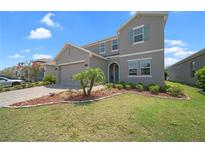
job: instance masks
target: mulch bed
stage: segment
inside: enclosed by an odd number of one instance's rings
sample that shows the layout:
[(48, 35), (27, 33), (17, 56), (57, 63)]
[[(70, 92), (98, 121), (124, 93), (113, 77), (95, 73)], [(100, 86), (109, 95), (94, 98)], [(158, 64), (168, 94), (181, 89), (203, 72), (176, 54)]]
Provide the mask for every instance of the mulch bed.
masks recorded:
[(93, 91), (90, 96), (84, 96), (82, 92), (80, 91), (74, 92), (68, 91), (50, 95), (26, 101), (19, 102), (11, 105), (9, 106), (29, 106), (42, 104), (48, 104), (52, 102), (53, 104), (55, 103), (64, 102), (82, 101), (86, 101), (98, 99), (103, 97), (110, 96), (119, 92), (121, 92), (120, 91), (116, 89), (113, 89), (109, 90), (101, 90)]
[(62, 102), (73, 102), (90, 101), (95, 100), (112, 96), (116, 94), (125, 93), (131, 92), (132, 93), (140, 94), (146, 96), (152, 96), (164, 98), (181, 99), (187, 99), (188, 97), (184, 95), (179, 97), (174, 97), (171, 95), (167, 93), (164, 93), (152, 94), (148, 91), (137, 92), (136, 90), (124, 90), (112, 89), (108, 90), (104, 89), (100, 89), (102, 90), (93, 91), (90, 96), (84, 96), (82, 92), (83, 91), (69, 91), (63, 92), (56, 94), (52, 94), (38, 98), (26, 101), (19, 102), (14, 104), (10, 105), (12, 107), (29, 106), (33, 106), (50, 104), (54, 104)]

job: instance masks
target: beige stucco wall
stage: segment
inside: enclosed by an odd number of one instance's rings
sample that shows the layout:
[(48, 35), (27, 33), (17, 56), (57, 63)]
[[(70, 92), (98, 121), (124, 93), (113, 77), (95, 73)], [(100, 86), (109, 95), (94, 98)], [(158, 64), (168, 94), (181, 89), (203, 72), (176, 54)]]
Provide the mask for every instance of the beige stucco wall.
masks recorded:
[(103, 71), (106, 77), (106, 81), (107, 81), (107, 77), (108, 73), (107, 75), (108, 71), (108, 61), (106, 60), (104, 60), (98, 57), (94, 56), (93, 55), (90, 59), (90, 67), (99, 68)]
[(45, 73), (44, 71), (44, 76), (51, 75), (57, 76), (56, 75), (56, 70), (55, 69), (56, 67), (52, 65), (45, 65), (44, 67)]
[[(141, 17), (137, 17), (128, 24), (122, 29), (119, 31), (120, 43), (120, 53), (118, 54), (126, 54), (135, 52), (139, 52), (151, 50), (160, 49), (164, 48), (164, 26), (165, 20), (164, 22), (164, 17), (160, 16), (139, 16)], [(143, 43), (138, 44), (134, 45), (129, 43), (129, 39), (128, 34), (131, 29), (138, 26), (142, 26), (140, 25), (145, 25), (149, 26), (149, 36), (148, 40)]]
[(112, 40), (105, 40), (101, 42), (99, 42), (93, 45), (91, 45), (87, 47), (84, 48), (87, 49), (98, 54), (99, 54), (99, 45), (103, 42), (106, 44), (106, 53), (104, 54), (100, 54), (101, 55), (107, 57), (105, 56), (110, 56), (115, 55), (119, 53), (119, 51), (112, 52)]
[[(130, 82), (137, 83), (141, 82), (142, 83), (146, 85), (150, 84), (151, 83), (159, 84), (160, 85), (164, 85), (164, 52), (156, 52), (158, 53), (153, 53), (141, 55), (132, 56), (128, 57), (123, 57), (119, 58), (120, 72), (120, 81)], [(134, 77), (128, 77), (128, 60), (137, 59), (142, 59), (144, 58), (152, 58), (151, 61), (151, 76), (153, 77), (142, 77), (138, 76)]]

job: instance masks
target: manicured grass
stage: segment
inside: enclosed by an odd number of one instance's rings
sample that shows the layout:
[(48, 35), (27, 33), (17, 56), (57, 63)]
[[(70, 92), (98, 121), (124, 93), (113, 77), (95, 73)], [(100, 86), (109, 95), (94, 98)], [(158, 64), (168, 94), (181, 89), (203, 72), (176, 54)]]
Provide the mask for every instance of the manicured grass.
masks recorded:
[(0, 141), (205, 141), (205, 95), (198, 93), (198, 89), (185, 85), (170, 82), (167, 84), (173, 84), (180, 85), (191, 98), (189, 101), (181, 100), (162, 99), (153, 97), (146, 97), (134, 94), (125, 94), (94, 103), (87, 103), (79, 105), (67, 104), (55, 105), (29, 108), (19, 109), (10, 109), (0, 108)]

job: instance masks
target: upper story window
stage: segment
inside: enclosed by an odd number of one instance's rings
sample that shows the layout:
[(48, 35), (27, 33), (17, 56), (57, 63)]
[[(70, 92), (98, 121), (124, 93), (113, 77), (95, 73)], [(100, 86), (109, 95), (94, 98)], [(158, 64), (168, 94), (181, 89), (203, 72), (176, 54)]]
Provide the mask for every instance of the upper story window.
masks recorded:
[(105, 54), (106, 52), (106, 47), (105, 43), (100, 43), (99, 48), (99, 53), (101, 54)]
[(144, 25), (136, 27), (133, 28), (133, 43), (136, 44), (144, 42)]
[(118, 38), (114, 39), (112, 41), (112, 52), (117, 51), (119, 48), (119, 43)]

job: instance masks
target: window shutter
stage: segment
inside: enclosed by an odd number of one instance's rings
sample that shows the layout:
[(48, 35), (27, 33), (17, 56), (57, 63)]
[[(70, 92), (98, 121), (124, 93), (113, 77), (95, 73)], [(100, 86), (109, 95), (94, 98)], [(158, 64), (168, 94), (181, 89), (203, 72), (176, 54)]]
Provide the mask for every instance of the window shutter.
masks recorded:
[(150, 26), (149, 25), (145, 25), (144, 28), (144, 41), (148, 41), (149, 39), (149, 32)]
[(133, 44), (133, 31), (134, 30), (130, 29), (128, 31), (128, 38), (129, 44)]

